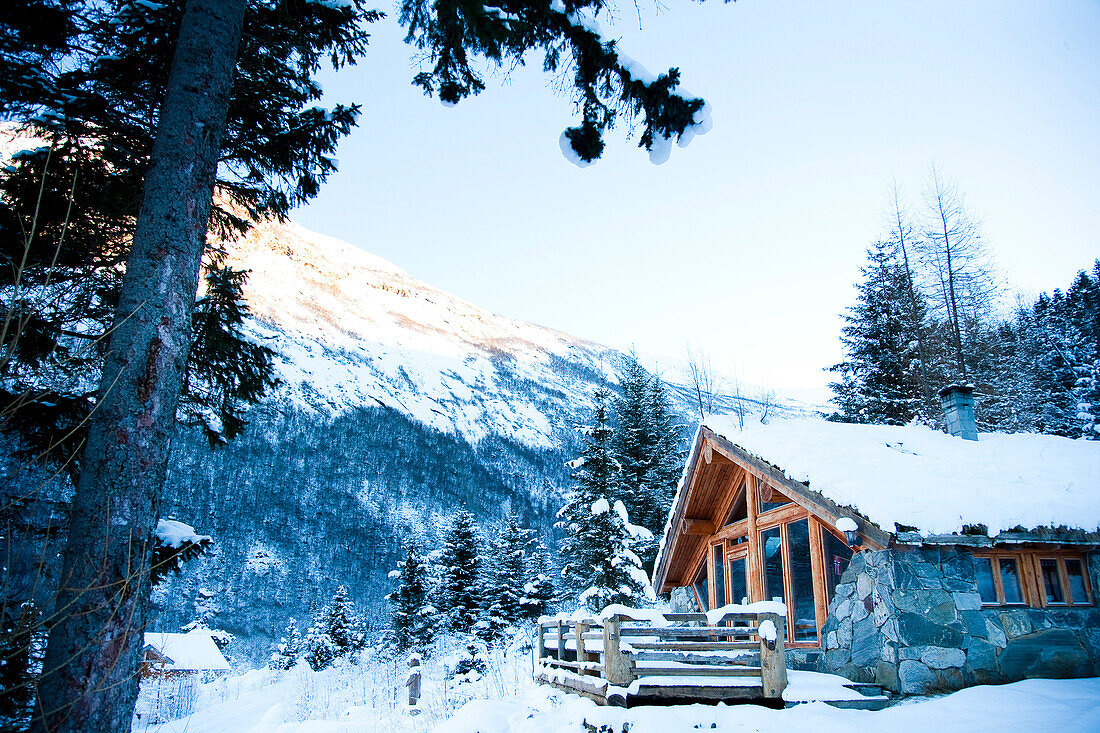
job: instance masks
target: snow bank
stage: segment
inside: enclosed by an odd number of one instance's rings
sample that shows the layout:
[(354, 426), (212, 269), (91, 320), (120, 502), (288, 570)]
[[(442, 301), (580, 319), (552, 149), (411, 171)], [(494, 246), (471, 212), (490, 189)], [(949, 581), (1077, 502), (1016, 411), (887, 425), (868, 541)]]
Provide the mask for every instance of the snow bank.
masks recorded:
[(960, 533), (965, 525), (985, 524), (992, 535), (1021, 526), (1027, 528), (1067, 526), (1095, 532), (1100, 524), (1100, 443), (1036, 434), (981, 433), (978, 441), (967, 441), (925, 427), (857, 425), (805, 419), (775, 420), (766, 425), (747, 422), (742, 430), (732, 417), (710, 417), (704, 424), (747, 452), (783, 470), (789, 478), (802, 482), (841, 506), (852, 506), (885, 531), (895, 531), (895, 523), (918, 527), (923, 534)]
[[(1001, 733), (1008, 730), (1057, 730), (1061, 733), (1092, 733), (1100, 728), (1100, 679), (1077, 680), (1030, 680), (1006, 685), (976, 687), (939, 698), (914, 701), (875, 712), (833, 708), (817, 701), (779, 711), (755, 705), (721, 705), (645, 706), (629, 709), (602, 707), (580, 696), (560, 693), (535, 693), (506, 700), (475, 700), (466, 704), (450, 719), (435, 729), (436, 733), (568, 733), (605, 726), (614, 732), (628, 729), (633, 733), (669, 733), (713, 728), (722, 731), (758, 731), (762, 733), (805, 730), (820, 733), (850, 733), (854, 730), (933, 731), (966, 731), (970, 733)], [(796, 685), (800, 675), (794, 671), (791, 682)]]

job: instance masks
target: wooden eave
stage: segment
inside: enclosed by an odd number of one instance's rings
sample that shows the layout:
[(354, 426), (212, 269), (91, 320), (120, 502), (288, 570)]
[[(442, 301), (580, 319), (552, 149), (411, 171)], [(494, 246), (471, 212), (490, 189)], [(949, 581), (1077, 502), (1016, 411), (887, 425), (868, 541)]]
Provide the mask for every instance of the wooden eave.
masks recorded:
[(855, 521), (866, 546), (872, 549), (884, 549), (890, 545), (894, 537), (852, 509), (842, 509), (829, 499), (788, 477), (779, 469), (752, 455), (704, 426), (700, 430), (689, 455), (689, 468), (686, 488), (682, 488), (667, 530), (665, 551), (661, 555), (661, 564), (655, 570), (654, 584), (659, 593), (668, 593), (677, 585), (686, 585), (692, 581), (685, 576), (692, 570), (701, 546), (707, 543), (713, 535), (702, 534), (703, 528), (714, 527), (718, 533), (725, 517), (718, 516), (719, 510), (728, 510), (730, 494), (739, 487), (738, 473), (744, 471), (768, 483), (829, 526), (834, 526), (840, 517), (850, 517)]

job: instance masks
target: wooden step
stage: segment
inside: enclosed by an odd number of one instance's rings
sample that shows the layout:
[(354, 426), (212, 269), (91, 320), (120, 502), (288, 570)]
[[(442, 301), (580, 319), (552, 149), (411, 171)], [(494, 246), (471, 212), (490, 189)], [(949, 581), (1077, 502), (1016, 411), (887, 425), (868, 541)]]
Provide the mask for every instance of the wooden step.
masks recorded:
[(739, 677), (760, 677), (762, 673), (760, 667), (741, 666), (710, 666), (686, 664), (682, 665), (653, 663), (655, 664), (637, 663), (635, 669), (636, 675), (640, 678), (651, 676), (716, 676)]
[(680, 641), (667, 641), (665, 642), (628, 642), (630, 647), (641, 650), (679, 650), (702, 651), (737, 650), (753, 650), (760, 652), (760, 642), (702, 642)]
[(759, 667), (759, 652), (749, 652), (740, 654), (736, 656), (717, 656), (687, 651), (642, 651), (635, 655), (636, 661), (672, 661), (699, 664), (722, 665), (736, 665), (743, 666), (751, 664)]

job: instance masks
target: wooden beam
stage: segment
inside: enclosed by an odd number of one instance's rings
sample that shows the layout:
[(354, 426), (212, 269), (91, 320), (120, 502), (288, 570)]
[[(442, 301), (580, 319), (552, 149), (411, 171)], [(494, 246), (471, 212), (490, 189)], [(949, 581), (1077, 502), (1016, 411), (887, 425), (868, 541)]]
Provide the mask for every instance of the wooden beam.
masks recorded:
[(715, 522), (709, 520), (693, 518), (686, 518), (683, 523), (683, 534), (690, 535), (701, 535), (708, 536), (714, 534), (716, 530)]

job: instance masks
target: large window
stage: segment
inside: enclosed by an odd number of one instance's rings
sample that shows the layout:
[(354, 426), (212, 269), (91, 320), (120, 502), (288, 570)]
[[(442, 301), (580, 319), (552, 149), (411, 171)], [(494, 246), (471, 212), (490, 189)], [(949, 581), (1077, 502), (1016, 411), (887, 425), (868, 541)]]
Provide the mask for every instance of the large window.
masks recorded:
[(808, 641), (812, 642), (817, 640), (817, 624), (809, 529), (809, 520), (806, 518), (786, 524), (791, 598), (791, 618), (793, 625), (790, 636), (793, 641)]
[(1083, 557), (1076, 554), (1029, 551), (1004, 552), (996, 551), (976, 554), (974, 558), (978, 591), (984, 605), (1028, 605), (1033, 607), (1091, 605), (1091, 592)]

